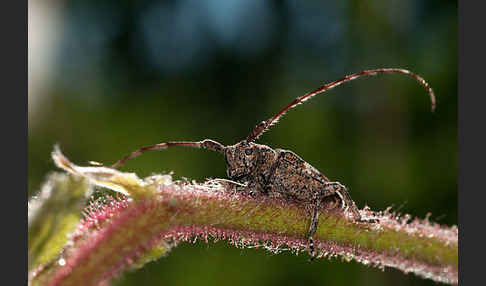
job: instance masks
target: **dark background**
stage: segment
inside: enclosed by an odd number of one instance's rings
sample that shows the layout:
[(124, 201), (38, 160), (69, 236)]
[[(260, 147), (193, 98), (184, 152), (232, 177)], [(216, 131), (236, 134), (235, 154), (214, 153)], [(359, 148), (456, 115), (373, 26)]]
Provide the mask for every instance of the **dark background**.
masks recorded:
[[(170, 140), (200, 140), (208, 137), (229, 145), (243, 139), (257, 123), (268, 118), (295, 98), (325, 83), (360, 70), (382, 67), (406, 68), (423, 76), (433, 87), (437, 97), (437, 111), (431, 114), (427, 93), (420, 85), (406, 76), (384, 75), (350, 82), (313, 99), (291, 111), (257, 142), (274, 147), (292, 150), (329, 177), (346, 185), (360, 208), (366, 204), (377, 210), (392, 206), (402, 212), (423, 217), (430, 211), (432, 220), (444, 224), (457, 224), (457, 1), (271, 1), (245, 0), (207, 1), (185, 0), (181, 1), (51, 1), (29, 6), (29, 89), (28, 192), (34, 195), (47, 173), (55, 168), (49, 156), (54, 144), (59, 143), (65, 154), (74, 162), (83, 165), (92, 160), (110, 164), (138, 147)], [(202, 243), (180, 245), (167, 256), (138, 271), (123, 276), (118, 285), (191, 285), (195, 284), (274, 285), (305, 283), (309, 285), (434, 285), (433, 282), (388, 269), (384, 272), (354, 263), (322, 260), (309, 264), (306, 255), (272, 254), (252, 249), (239, 250), (221, 242), (207, 245)], [(135, 172), (142, 177), (154, 173), (174, 171), (176, 177), (182, 176), (201, 181), (208, 177), (225, 177), (225, 164), (222, 155), (194, 149), (174, 148), (163, 152), (152, 152), (127, 163), (122, 169)]]

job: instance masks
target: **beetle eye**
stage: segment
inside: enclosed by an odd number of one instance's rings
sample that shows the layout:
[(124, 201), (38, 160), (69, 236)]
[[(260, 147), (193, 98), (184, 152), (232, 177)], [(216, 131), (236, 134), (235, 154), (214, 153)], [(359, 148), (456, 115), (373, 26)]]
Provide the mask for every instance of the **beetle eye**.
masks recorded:
[(246, 155), (251, 155), (253, 150), (254, 149), (246, 149), (245, 152)]

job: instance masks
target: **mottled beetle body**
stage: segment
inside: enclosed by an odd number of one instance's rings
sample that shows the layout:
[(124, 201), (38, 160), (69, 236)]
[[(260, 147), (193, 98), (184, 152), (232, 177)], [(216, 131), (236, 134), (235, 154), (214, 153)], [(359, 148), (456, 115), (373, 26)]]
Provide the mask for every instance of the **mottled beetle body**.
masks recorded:
[(338, 182), (332, 182), (320, 172), (291, 151), (279, 149), (273, 149), (265, 145), (257, 144), (253, 142), (271, 126), (277, 122), (286, 112), (316, 95), (322, 93), (343, 83), (364, 76), (375, 75), (379, 73), (396, 73), (408, 75), (416, 80), (426, 88), (430, 96), (433, 111), (435, 107), (435, 97), (433, 91), (423, 78), (407, 70), (384, 68), (364, 71), (350, 75), (336, 81), (326, 84), (315, 90), (297, 98), (268, 120), (260, 123), (252, 130), (247, 138), (234, 145), (225, 146), (218, 142), (208, 139), (200, 141), (180, 141), (160, 143), (138, 149), (115, 163), (112, 167), (116, 168), (126, 161), (147, 151), (165, 149), (172, 146), (181, 146), (202, 148), (219, 152), (225, 155), (227, 177), (238, 185), (244, 185), (248, 190), (265, 195), (278, 194), (283, 198), (290, 201), (303, 203), (309, 206), (311, 219), (308, 234), (308, 243), (312, 260), (315, 256), (315, 252), (312, 238), (317, 229), (320, 206), (323, 200), (331, 196), (338, 196), (344, 208), (351, 212), (355, 222), (370, 222), (374, 220), (362, 220), (360, 213), (346, 188)]
[(234, 145), (227, 146), (225, 151), (227, 175), (231, 180), (242, 183), (247, 184), (248, 188), (265, 194), (274, 193), (278, 193), (284, 198), (298, 202), (307, 202), (321, 200), (326, 197), (334, 195), (338, 195), (345, 206), (351, 209), (354, 218), (361, 221), (361, 217), (353, 201), (350, 197), (345, 187), (337, 182), (332, 182), (315, 168), (306, 162), (293, 152), (288, 150), (278, 149), (273, 149), (264, 145), (242, 141)]

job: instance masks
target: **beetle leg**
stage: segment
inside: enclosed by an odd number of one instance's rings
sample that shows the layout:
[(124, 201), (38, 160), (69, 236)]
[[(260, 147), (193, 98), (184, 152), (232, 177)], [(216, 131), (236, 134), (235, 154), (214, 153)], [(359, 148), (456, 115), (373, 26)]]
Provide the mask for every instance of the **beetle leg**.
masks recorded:
[(247, 183), (242, 183), (227, 179), (219, 178), (215, 178), (210, 180), (213, 181), (227, 183), (233, 184), (241, 187), (248, 187), (248, 183), (246, 182)]
[(338, 188), (336, 190), (335, 188), (335, 193), (339, 195), (341, 199), (345, 204), (347, 208), (351, 211), (356, 222), (363, 222), (374, 223), (379, 221), (375, 219), (363, 219), (360, 214), (358, 209), (355, 203), (351, 198), (347, 189), (345, 186), (338, 182), (326, 182), (326, 186), (330, 186)]
[(315, 198), (314, 200), (311, 217), (311, 221), (309, 229), (308, 238), (309, 253), (311, 256), (309, 260), (310, 262), (314, 259), (316, 254), (315, 251), (313, 239), (313, 235), (314, 235), (317, 229), (317, 227), (319, 216), (319, 209), (321, 200), (319, 198)]
[(362, 219), (357, 207), (354, 202), (351, 198), (347, 189), (345, 186), (338, 182), (327, 182), (325, 186), (329, 186), (336, 187), (335, 192), (337, 194), (338, 194), (346, 206), (352, 213), (356, 221), (361, 221)]

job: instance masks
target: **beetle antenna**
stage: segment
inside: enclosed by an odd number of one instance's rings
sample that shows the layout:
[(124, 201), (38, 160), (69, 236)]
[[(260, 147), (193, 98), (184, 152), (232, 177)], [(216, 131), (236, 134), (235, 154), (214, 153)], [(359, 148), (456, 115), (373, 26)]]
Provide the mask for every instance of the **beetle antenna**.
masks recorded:
[(111, 166), (113, 168), (117, 168), (123, 164), (127, 161), (133, 158), (138, 156), (147, 151), (156, 150), (162, 150), (172, 146), (182, 146), (199, 148), (206, 149), (219, 152), (224, 153), (225, 146), (218, 142), (210, 139), (206, 139), (198, 142), (184, 141), (174, 141), (162, 143), (157, 144), (144, 147), (138, 149), (121, 159)]
[(435, 109), (436, 103), (434, 92), (427, 82), (420, 76), (414, 73), (404, 69), (390, 68), (382, 68), (378, 69), (368, 70), (352, 74), (338, 80), (325, 84), (317, 89), (297, 98), (292, 102), (286, 106), (275, 115), (267, 121), (263, 121), (254, 128), (246, 139), (247, 142), (251, 142), (255, 140), (265, 132), (271, 126), (277, 123), (280, 118), (289, 110), (306, 101), (316, 95), (327, 91), (346, 82), (365, 76), (371, 76), (384, 73), (396, 73), (408, 75), (417, 81), (426, 89), (429, 94), (431, 103), (431, 107), (432, 113)]

